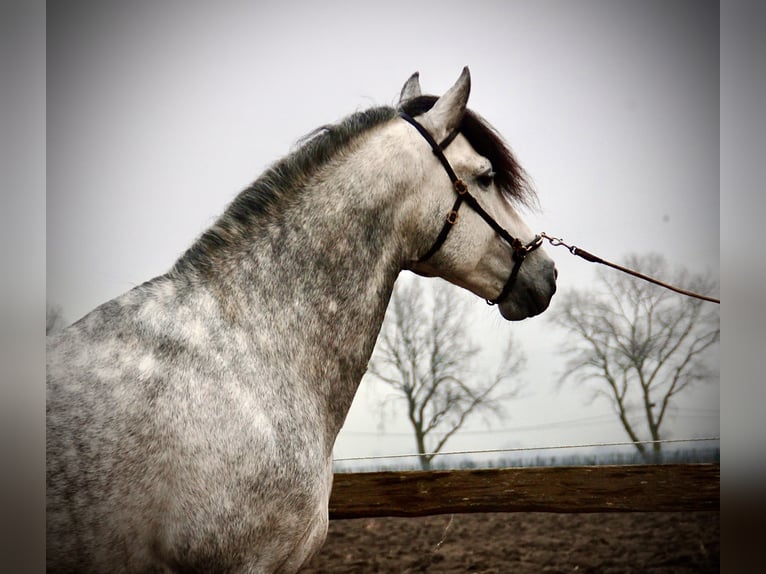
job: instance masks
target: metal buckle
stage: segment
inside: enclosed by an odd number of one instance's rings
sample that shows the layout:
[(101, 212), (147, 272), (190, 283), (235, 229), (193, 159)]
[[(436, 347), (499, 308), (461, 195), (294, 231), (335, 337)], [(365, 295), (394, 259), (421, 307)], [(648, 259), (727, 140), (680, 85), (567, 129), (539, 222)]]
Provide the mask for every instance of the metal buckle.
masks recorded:
[(451, 210), (448, 214), (446, 218), (447, 223), (451, 225), (455, 225), (457, 223), (459, 214), (457, 210)]
[(454, 183), (454, 187), (456, 192), (460, 195), (464, 195), (468, 190), (467, 186), (462, 180), (458, 179), (456, 179)]

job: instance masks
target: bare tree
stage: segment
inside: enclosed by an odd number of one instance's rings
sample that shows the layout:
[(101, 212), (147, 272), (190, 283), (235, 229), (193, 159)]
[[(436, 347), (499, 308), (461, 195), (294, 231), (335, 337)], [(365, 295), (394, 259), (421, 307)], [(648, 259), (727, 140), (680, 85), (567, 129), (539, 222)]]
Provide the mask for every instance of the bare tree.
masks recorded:
[[(682, 296), (638, 279), (610, 270), (600, 270), (598, 281), (604, 289), (603, 293), (575, 290), (565, 295), (551, 314), (552, 321), (565, 329), (572, 335), (565, 340), (562, 351), (569, 358), (561, 382), (595, 383), (595, 396), (604, 396), (611, 402), (620, 421), (631, 441), (638, 441), (647, 436), (653, 441), (662, 440), (661, 429), (672, 403), (695, 382), (717, 379), (717, 373), (709, 368), (707, 355), (720, 338), (719, 307), (710, 303)], [(671, 275), (666, 260), (660, 255), (628, 256), (624, 265), (659, 278), (667, 278), (677, 285), (705, 294), (711, 294), (716, 284), (709, 278), (680, 269)], [(655, 442), (650, 452), (643, 443), (635, 445), (645, 460), (660, 461), (661, 444)], [(639, 423), (629, 417), (632, 412), (641, 412)]]
[(61, 330), (67, 325), (60, 305), (54, 305), (50, 303), (46, 303), (46, 335), (53, 334)]
[(493, 374), (477, 366), (480, 349), (472, 342), (469, 331), (472, 323), (464, 300), (457, 297), (453, 287), (441, 281), (419, 280), (404, 282), (399, 280), (393, 295), (369, 369), (370, 374), (391, 386), (406, 406), (408, 419), (412, 425), (421, 467), (425, 470), (430, 468), (432, 459), (471, 416), (480, 413), (503, 414), (500, 401), (517, 393), (518, 387), (504, 384), (521, 369), (524, 357), (508, 337), (500, 364)]

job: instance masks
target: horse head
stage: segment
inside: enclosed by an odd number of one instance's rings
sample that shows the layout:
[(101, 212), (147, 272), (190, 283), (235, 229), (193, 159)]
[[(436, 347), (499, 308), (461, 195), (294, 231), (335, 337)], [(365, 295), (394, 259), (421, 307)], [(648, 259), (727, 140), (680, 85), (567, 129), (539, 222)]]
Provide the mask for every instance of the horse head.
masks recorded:
[(506, 320), (519, 320), (539, 314), (547, 308), (556, 289), (557, 272), (554, 263), (540, 246), (541, 241), (522, 219), (517, 207), (529, 202), (531, 195), (522, 171), (512, 154), (494, 129), (467, 107), (470, 88), (470, 75), (467, 67), (456, 82), (442, 97), (422, 96), (417, 73), (413, 74), (402, 88), (399, 105), (406, 128), (406, 145), (411, 149), (419, 199), (419, 219), (428, 223), (421, 227), (419, 250), (406, 266), (414, 272), (426, 276), (439, 276), (496, 304)]

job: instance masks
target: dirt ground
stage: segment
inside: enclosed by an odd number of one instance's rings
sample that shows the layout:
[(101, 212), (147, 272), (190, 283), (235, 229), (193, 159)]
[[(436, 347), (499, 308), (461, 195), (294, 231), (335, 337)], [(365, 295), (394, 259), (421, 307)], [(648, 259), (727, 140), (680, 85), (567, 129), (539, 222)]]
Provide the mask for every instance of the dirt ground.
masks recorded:
[(461, 514), (413, 518), (379, 518), (331, 521), (326, 545), (301, 573), (456, 573), (460, 572), (501, 573), (630, 573), (653, 574), (718, 573), (720, 568), (719, 512), (688, 513), (554, 514), (547, 513), (487, 514)]

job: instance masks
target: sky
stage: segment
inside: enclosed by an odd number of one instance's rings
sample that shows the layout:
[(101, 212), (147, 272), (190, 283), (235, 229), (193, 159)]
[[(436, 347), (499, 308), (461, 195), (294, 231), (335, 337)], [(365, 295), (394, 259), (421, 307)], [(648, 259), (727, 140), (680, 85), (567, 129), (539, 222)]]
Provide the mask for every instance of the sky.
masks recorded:
[[(692, 1), (390, 2), (273, 2), (134, 2), (73, 0), (48, 4), (47, 89), (47, 296), (72, 322), (100, 304), (165, 271), (241, 190), (314, 128), (373, 105), (395, 104), (404, 80), (419, 70), (424, 92), (440, 94), (453, 84), (465, 64), (472, 70), (471, 106), (503, 134), (532, 180), (540, 199), (540, 211), (524, 214), (531, 227), (566, 239), (607, 259), (618, 260), (630, 253), (662, 252), (671, 264), (719, 276), (719, 27), (717, 3)], [(486, 346), (488, 371), (494, 362), (492, 341), (511, 334), (527, 356), (523, 395), (506, 405), (507, 418), (487, 424), (478, 419), (447, 445), (449, 451), (622, 441), (626, 438), (606, 402), (589, 402), (590, 392), (556, 385), (563, 366), (556, 349), (562, 337), (544, 316), (509, 324), (481, 300), (474, 298), (475, 336)], [(413, 442), (407, 423), (391, 409), (379, 408), (386, 389), (365, 378), (336, 445), (336, 458), (413, 452)], [(719, 390), (716, 383), (699, 387), (682, 402), (667, 431), (672, 439), (718, 435)], [(560, 291), (593, 285), (594, 267), (560, 249), (548, 251), (557, 261)]]

